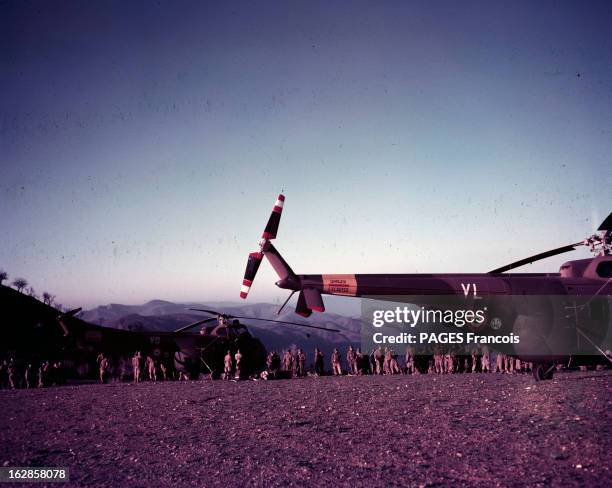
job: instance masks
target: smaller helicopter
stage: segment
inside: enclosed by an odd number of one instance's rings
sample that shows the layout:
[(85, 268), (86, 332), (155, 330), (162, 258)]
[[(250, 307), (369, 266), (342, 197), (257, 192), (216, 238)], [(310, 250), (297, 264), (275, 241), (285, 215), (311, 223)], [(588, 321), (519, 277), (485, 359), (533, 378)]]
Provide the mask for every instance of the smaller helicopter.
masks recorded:
[[(246, 326), (240, 320), (251, 320), (288, 325), (339, 333), (339, 330), (335, 329), (288, 321), (245, 316), (239, 316), (208, 309), (190, 308), (189, 310), (207, 313), (213, 316), (175, 330), (174, 334), (182, 334), (191, 329), (212, 322), (213, 326), (201, 327), (199, 336), (203, 339), (199, 348), (190, 348), (191, 354), (179, 353), (175, 354), (175, 360), (181, 367), (185, 367), (185, 360), (189, 359), (190, 364), (198, 363), (202, 364), (201, 373), (207, 373), (212, 377), (218, 377), (223, 366), (223, 358), (228, 350), (235, 351), (240, 349), (243, 359), (243, 371), (249, 374), (263, 368), (265, 363), (266, 352), (258, 339), (252, 337)], [(306, 333), (307, 338), (311, 335)]]

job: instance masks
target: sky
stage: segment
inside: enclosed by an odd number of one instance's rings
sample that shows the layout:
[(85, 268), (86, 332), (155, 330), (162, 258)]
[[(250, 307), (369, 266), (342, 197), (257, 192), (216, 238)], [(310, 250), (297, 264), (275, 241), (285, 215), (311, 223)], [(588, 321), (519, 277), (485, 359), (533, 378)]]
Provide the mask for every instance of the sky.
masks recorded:
[[(78, 2), (74, 1), (5, 1), (0, 4), (0, 265), (12, 278), (25, 277), (38, 292), (51, 291), (64, 305), (89, 307), (106, 303), (141, 303), (151, 299), (210, 301), (237, 299), (248, 253), (255, 250), (278, 192), (287, 195), (276, 246), (297, 273), (485, 272), (519, 258), (577, 241), (591, 234), (612, 209), (612, 4), (608, 2), (449, 2), (392, 1), (132, 2), (116, 1)], [(262, 264), (248, 301), (283, 301), (287, 293), (273, 286), (277, 279), (268, 263)], [(585, 249), (530, 265), (522, 271), (556, 271), (565, 259), (589, 257)]]

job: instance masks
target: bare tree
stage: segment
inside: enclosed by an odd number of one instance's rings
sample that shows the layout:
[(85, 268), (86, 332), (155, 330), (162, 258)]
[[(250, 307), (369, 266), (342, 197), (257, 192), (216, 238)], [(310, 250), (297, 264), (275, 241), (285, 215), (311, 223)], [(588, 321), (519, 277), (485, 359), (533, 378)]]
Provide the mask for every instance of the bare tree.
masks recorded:
[(43, 302), (48, 305), (50, 306), (52, 305), (55, 298), (55, 296), (47, 292), (44, 292), (42, 296), (43, 298)]
[(16, 291), (22, 292), (22, 291), (28, 284), (27, 280), (23, 278), (17, 278), (12, 282), (13, 286), (18, 290)]
[(34, 288), (30, 286), (27, 290), (27, 294), (31, 297), (38, 299), (38, 297), (35, 292), (35, 290)]
[(5, 271), (1, 269), (0, 270), (0, 285), (2, 285), (2, 282), (8, 279), (8, 273)]

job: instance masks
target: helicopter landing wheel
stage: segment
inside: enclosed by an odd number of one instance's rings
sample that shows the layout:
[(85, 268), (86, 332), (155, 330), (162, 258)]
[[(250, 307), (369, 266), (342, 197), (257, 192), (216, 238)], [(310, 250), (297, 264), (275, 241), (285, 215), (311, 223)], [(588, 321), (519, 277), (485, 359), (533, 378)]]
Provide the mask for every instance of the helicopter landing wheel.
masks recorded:
[(536, 381), (551, 380), (553, 377), (555, 365), (552, 363), (541, 363), (534, 366), (533, 371), (533, 375)]

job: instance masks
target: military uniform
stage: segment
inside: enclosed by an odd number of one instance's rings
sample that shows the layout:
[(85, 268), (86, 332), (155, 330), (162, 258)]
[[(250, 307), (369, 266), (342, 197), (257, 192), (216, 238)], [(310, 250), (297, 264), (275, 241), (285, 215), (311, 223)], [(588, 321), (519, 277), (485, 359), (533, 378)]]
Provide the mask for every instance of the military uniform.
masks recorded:
[(373, 354), (375, 363), (375, 370), (377, 375), (379, 375), (383, 373), (383, 353), (381, 348), (380, 346), (375, 349), (375, 350)]
[(302, 377), (305, 373), (305, 364), (306, 356), (304, 352), (300, 349), (299, 348), (297, 353), (298, 363), (298, 376)]
[(224, 375), (223, 379), (227, 380), (231, 378), (232, 366), (232, 358), (231, 353), (228, 349), (227, 353), (224, 358)]
[(341, 357), (339, 351), (336, 349), (334, 349), (332, 355), (331, 359), (332, 363), (332, 371), (334, 375), (342, 375), (341, 364)]
[(414, 356), (411, 349), (407, 347), (406, 352), (405, 360), (406, 362), (406, 373), (409, 374), (414, 374), (415, 370)]
[(356, 354), (352, 346), (353, 345), (349, 345), (346, 358), (347, 360), (348, 369), (349, 373), (353, 374), (357, 374)]
[(324, 375), (324, 356), (322, 352), (317, 348), (315, 348), (314, 357), (314, 361), (315, 373), (318, 375)]
[(234, 357), (236, 365), (236, 369), (235, 376), (236, 379), (240, 379), (241, 375), (242, 357), (242, 355), (239, 350), (238, 349)]
[(132, 358), (132, 365), (133, 371), (134, 383), (139, 383), (140, 381), (141, 363), (141, 356), (139, 351), (138, 350)]

